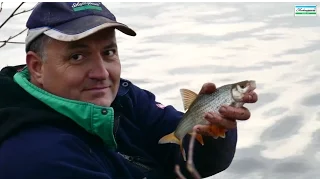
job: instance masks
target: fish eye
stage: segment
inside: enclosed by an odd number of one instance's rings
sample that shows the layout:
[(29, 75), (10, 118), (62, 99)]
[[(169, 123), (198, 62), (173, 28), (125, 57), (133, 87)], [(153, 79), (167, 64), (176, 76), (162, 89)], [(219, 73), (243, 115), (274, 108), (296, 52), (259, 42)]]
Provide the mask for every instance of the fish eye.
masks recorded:
[(245, 85), (240, 85), (240, 86), (243, 90), (245, 87)]

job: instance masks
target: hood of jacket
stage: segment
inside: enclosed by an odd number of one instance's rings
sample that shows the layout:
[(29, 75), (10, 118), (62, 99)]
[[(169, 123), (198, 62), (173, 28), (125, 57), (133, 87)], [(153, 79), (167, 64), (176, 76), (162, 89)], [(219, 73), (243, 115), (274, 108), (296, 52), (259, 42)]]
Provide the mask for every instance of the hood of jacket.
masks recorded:
[[(2, 87), (0, 95), (0, 143), (13, 134), (18, 132), (21, 128), (33, 125), (36, 123), (57, 124), (65, 125), (74, 123), (83, 128), (91, 134), (99, 136), (109, 148), (116, 149), (117, 145), (114, 136), (114, 111), (112, 107), (107, 107), (99, 106), (89, 103), (66, 99), (50, 93), (32, 84), (29, 80), (29, 73), (25, 65), (19, 65), (21, 66), (7, 67), (3, 68), (0, 72), (0, 87)], [(119, 89), (118, 95), (124, 92)]]

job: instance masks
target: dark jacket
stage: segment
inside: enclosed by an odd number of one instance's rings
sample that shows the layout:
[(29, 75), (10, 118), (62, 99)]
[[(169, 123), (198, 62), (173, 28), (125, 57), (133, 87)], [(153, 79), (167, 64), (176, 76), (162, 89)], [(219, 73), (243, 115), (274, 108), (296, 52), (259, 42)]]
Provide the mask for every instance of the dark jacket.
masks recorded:
[[(61, 114), (28, 93), (13, 80), (14, 75), (20, 66), (3, 68), (0, 73), (0, 85), (1, 89), (0, 98), (0, 178), (132, 178), (176, 178), (174, 171), (174, 164), (179, 163), (185, 175), (189, 175), (185, 170), (185, 163), (182, 158), (178, 144), (158, 144), (158, 140), (165, 135), (170, 133), (174, 130), (183, 114), (170, 106), (163, 108), (156, 105), (155, 96), (151, 93), (136, 86), (129, 81), (122, 79), (118, 94), (112, 105), (114, 112), (114, 120), (113, 135), (117, 145), (116, 149), (108, 148), (100, 137), (85, 129), (68, 117)], [(195, 164), (202, 177), (211, 176), (226, 169), (232, 161), (235, 151), (237, 139), (237, 129), (227, 131), (226, 139), (216, 139), (204, 137), (205, 146), (201, 146), (197, 141), (195, 147)], [(187, 153), (189, 136), (184, 139), (184, 145)]]

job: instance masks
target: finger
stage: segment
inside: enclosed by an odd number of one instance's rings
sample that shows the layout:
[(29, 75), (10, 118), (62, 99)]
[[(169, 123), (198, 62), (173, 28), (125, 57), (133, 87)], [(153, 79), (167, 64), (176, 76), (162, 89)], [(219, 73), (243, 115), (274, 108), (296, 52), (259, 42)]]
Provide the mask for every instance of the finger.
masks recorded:
[(205, 83), (202, 87), (199, 93), (200, 94), (209, 94), (214, 92), (215, 90), (216, 92), (216, 88), (215, 84), (211, 83)]
[(193, 127), (193, 131), (194, 130), (196, 131), (196, 133), (206, 136), (210, 136), (213, 134), (210, 132), (210, 128), (209, 125), (197, 125)]
[(249, 110), (247, 108), (243, 107), (238, 108), (230, 106), (223, 106), (219, 109), (219, 113), (223, 116), (228, 119), (241, 120), (248, 120), (250, 118), (251, 114)]
[(218, 126), (221, 126), (222, 128), (231, 129), (236, 127), (237, 123), (235, 120), (231, 120), (227, 118), (223, 117), (220, 115), (216, 113), (210, 112), (205, 115), (205, 119), (209, 121), (209, 122)]
[(258, 96), (255, 92), (251, 92), (246, 94), (245, 94), (243, 98), (243, 102), (246, 103), (254, 103), (258, 101)]
[(227, 132), (227, 129), (222, 127), (219, 127), (211, 124), (209, 125), (198, 125), (194, 126), (193, 130), (197, 131), (196, 132), (196, 133), (207, 136), (216, 136), (216, 137), (223, 134), (223, 133)]

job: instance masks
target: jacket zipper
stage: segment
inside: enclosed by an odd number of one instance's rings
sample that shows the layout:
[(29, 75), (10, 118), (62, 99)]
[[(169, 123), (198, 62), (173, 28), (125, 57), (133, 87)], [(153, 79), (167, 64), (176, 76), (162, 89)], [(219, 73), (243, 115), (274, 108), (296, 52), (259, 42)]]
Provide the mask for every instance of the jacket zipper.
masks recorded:
[(119, 128), (120, 120), (120, 115), (116, 117), (114, 126), (114, 130), (113, 134), (114, 134), (115, 141), (117, 141), (117, 133)]
[(151, 170), (151, 168), (139, 162), (135, 161), (135, 158), (134, 157), (122, 154), (119, 152), (117, 153), (119, 154), (126, 159), (136, 165), (140, 167), (144, 168), (148, 170)]

